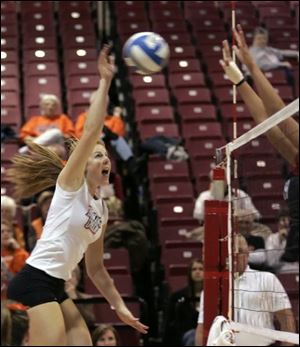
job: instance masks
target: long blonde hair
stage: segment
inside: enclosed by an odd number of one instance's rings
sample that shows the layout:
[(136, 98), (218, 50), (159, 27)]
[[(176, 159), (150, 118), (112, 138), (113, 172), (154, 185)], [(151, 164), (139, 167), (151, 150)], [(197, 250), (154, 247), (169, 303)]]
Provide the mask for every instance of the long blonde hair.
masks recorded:
[[(13, 164), (7, 171), (6, 177), (14, 186), (14, 191), (13, 195), (15, 199), (19, 199), (31, 197), (40, 192), (55, 185), (58, 177), (64, 166), (64, 164), (62, 160), (55, 152), (44, 146), (32, 142), (28, 143), (29, 153), (22, 155), (15, 155), (11, 160)], [(73, 139), (69, 141), (70, 154), (73, 151), (78, 141)]]

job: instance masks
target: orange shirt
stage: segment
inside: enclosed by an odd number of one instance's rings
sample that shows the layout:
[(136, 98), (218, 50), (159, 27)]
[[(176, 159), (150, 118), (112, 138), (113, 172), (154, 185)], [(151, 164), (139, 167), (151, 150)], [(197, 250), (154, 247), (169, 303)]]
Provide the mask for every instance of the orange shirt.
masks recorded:
[[(120, 136), (124, 137), (125, 133), (125, 125), (122, 119), (118, 116), (107, 116), (104, 122), (105, 127), (106, 126), (113, 132)], [(79, 139), (82, 136), (85, 120), (86, 122), (87, 112), (82, 112), (77, 118), (76, 124), (75, 125), (75, 129), (76, 135)]]
[(64, 135), (68, 137), (72, 137), (76, 135), (75, 134), (74, 126), (71, 120), (66, 114), (62, 114), (52, 117), (47, 117), (42, 115), (34, 116), (28, 120), (21, 129), (20, 133), (20, 137), (23, 141), (26, 136), (37, 137), (43, 133), (47, 130), (55, 128), (61, 130)]
[(6, 266), (9, 271), (15, 274), (21, 270), (25, 264), (26, 259), (28, 258), (29, 254), (25, 249), (20, 248), (13, 251), (12, 251), (5, 249), (1, 249), (1, 256), (4, 260)]
[(38, 218), (34, 220), (33, 220), (31, 224), (35, 232), (36, 239), (38, 240), (41, 236), (43, 229), (43, 221), (41, 217)]

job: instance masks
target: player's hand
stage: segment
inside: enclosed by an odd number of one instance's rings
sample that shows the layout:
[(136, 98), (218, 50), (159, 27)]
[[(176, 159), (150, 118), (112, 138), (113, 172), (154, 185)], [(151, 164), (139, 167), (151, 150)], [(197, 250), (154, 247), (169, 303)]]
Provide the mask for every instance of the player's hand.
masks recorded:
[(143, 324), (139, 321), (139, 318), (135, 318), (125, 305), (122, 308), (116, 309), (116, 312), (120, 319), (126, 324), (131, 326), (137, 330), (141, 333), (146, 334), (148, 331), (149, 327)]
[(233, 49), (241, 63), (245, 64), (250, 70), (255, 64), (255, 62), (253, 58), (250, 53), (245, 37), (244, 33), (240, 24), (238, 24), (236, 29), (232, 30), (237, 43), (237, 45), (233, 45)]
[(237, 84), (243, 80), (243, 75), (239, 68), (236, 64), (232, 59), (230, 50), (229, 45), (227, 40), (223, 40), (223, 50), (222, 48), (223, 55), (223, 60), (220, 60), (220, 65), (223, 67), (224, 71), (229, 79), (233, 84)]
[(110, 45), (104, 45), (104, 46), (101, 51), (98, 60), (98, 68), (100, 75), (101, 79), (107, 80), (110, 81), (113, 79), (115, 72), (115, 68), (114, 57), (108, 54), (111, 47)]

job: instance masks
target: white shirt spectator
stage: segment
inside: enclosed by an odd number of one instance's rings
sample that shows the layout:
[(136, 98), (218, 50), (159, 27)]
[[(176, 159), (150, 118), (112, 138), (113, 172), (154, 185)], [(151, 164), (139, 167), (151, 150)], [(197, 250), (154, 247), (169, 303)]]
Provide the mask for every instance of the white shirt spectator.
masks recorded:
[[(243, 191), (239, 189), (238, 188), (237, 193), (238, 198), (234, 200), (234, 209), (237, 210), (248, 210), (253, 211), (254, 216), (255, 214), (255, 219), (256, 219), (260, 218), (260, 214), (253, 204), (252, 200), (248, 194)], [(193, 214), (193, 217), (201, 222), (204, 221), (204, 201), (209, 200), (214, 200), (215, 198), (210, 190), (208, 190), (201, 193), (200, 194), (196, 201)], [(227, 196), (226, 199), (227, 201)]]
[[(275, 329), (273, 322), (273, 313), (286, 309), (290, 309), (291, 305), (287, 294), (281, 283), (273, 273), (252, 270), (248, 266), (242, 275), (235, 279), (234, 284), (235, 291), (234, 298), (234, 304), (235, 308), (234, 313), (234, 319), (236, 322), (264, 328)], [(257, 335), (253, 342), (253, 336), (250, 336), (246, 333), (241, 334), (236, 334), (236, 346), (248, 346), (250, 340), (252, 345), (259, 346), (271, 345), (275, 341), (271, 338), (259, 337)], [(200, 308), (198, 320), (198, 324), (203, 324), (204, 320), (204, 297), (202, 291), (200, 299)]]
[(280, 259), (282, 255), (284, 252), (286, 245), (286, 239), (281, 239), (279, 232), (277, 232), (272, 234), (267, 238), (265, 246), (267, 255), (267, 264), (272, 267), (276, 267), (280, 265), (281, 264)]

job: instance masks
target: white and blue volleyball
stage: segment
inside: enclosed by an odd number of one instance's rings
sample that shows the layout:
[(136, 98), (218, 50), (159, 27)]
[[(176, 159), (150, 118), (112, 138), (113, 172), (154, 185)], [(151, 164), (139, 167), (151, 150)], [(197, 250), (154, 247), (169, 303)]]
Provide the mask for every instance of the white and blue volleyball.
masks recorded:
[(155, 33), (151, 32), (141, 32), (133, 35), (127, 40), (123, 48), (123, 56), (126, 63), (129, 67), (133, 67), (137, 73), (144, 75), (148, 75), (156, 73), (160, 71), (167, 65), (170, 53), (169, 47), (166, 41), (159, 35)]

